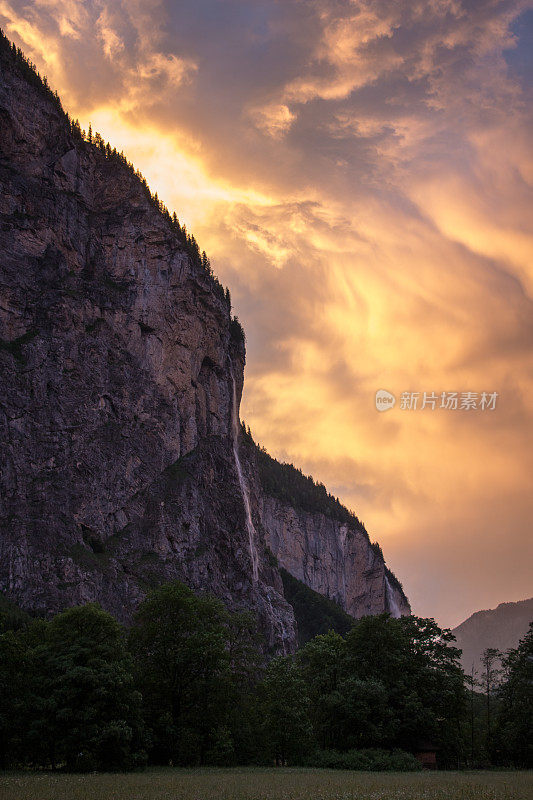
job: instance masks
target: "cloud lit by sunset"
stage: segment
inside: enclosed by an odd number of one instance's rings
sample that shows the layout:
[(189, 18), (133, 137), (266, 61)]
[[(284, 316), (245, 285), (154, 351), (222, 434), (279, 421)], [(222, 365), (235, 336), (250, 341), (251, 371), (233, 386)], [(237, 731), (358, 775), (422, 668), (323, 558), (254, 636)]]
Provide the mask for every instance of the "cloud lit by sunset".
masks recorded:
[[(361, 518), (405, 587), (415, 612), (454, 626), (474, 610), (531, 596), (533, 492), (533, 270), (530, 48), (533, 11), (523, 0), (285, 0), (205, 0), (181, 3), (95, 0), (0, 0), (0, 26), (58, 90), (69, 113), (123, 151), (209, 254), (215, 273), (230, 287), (233, 305), (247, 333), (247, 372), (241, 414), (257, 439), (275, 456), (294, 463), (323, 483)], [(402, 392), (497, 392), (495, 409), (400, 408)], [(398, 403), (384, 414), (375, 410), (376, 390), (392, 391)]]

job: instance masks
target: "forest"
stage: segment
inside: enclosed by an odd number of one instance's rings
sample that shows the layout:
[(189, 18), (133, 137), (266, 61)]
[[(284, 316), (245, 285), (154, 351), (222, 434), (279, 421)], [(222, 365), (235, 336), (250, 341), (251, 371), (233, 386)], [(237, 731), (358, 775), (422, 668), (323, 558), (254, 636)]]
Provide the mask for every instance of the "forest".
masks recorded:
[[(251, 613), (228, 611), (219, 600), (207, 595), (198, 596), (178, 582), (161, 586), (147, 595), (128, 630), (96, 604), (70, 608), (48, 620), (31, 618), (4, 600), (0, 608), (0, 767), (60, 769), (77, 772), (138, 769), (148, 765), (307, 765), (372, 770), (403, 770), (420, 768), (415, 753), (429, 742), (436, 752), (439, 767), (502, 765), (532, 767), (532, 709), (533, 627), (515, 650), (504, 658), (505, 677), (489, 686), (489, 695), (470, 692), (450, 631), (440, 629), (434, 620), (412, 616), (395, 619), (386, 614), (358, 619), (343, 635), (332, 630), (315, 636), (294, 654), (284, 656), (268, 654)], [(491, 716), (489, 731), (479, 727), (488, 706)]]

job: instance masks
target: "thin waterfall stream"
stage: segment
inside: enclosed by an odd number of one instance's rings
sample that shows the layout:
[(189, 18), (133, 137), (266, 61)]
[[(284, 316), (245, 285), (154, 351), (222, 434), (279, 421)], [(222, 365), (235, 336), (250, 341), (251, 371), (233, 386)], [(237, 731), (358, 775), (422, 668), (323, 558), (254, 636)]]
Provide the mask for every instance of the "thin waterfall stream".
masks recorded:
[(235, 463), (245, 510), (246, 521), (246, 525), (249, 541), (249, 547), (252, 566), (253, 581), (257, 584), (258, 578), (258, 555), (255, 542), (256, 538), (256, 533), (252, 518), (248, 487), (244, 477), (238, 450), (239, 421), (237, 407), (236, 385), (234, 376), (232, 371), (232, 388), (233, 392), (232, 403), (232, 427), (233, 449)]
[(385, 574), (385, 581), (387, 601), (391, 615), (395, 618), (401, 618), (401, 612), (399, 607), (395, 599), (393, 590), (388, 578)]

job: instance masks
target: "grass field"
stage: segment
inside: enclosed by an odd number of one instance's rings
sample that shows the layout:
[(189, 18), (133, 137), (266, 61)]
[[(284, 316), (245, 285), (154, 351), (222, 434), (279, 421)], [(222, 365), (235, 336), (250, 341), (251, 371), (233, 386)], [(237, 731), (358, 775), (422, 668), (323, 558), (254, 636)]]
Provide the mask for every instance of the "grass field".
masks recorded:
[(17, 773), (0, 776), (0, 797), (4, 800), (529, 800), (533, 799), (533, 772), (509, 772), (363, 773), (325, 770), (244, 768), (240, 769), (204, 769), (200, 770), (154, 769), (135, 774), (70, 775)]

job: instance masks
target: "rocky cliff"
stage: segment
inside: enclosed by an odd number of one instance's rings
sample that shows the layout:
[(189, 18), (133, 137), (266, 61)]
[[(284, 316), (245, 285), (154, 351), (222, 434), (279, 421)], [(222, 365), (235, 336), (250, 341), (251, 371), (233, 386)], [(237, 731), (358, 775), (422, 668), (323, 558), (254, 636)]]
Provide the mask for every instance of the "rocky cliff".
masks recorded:
[(394, 585), (388, 574), (382, 557), (372, 547), (363, 533), (345, 523), (341, 523), (320, 513), (311, 513), (295, 508), (272, 497), (263, 496), (260, 508), (261, 521), (265, 531), (268, 546), (278, 561), (285, 569), (312, 589), (334, 600), (349, 614), (356, 617), (388, 611), (395, 617), (410, 613), (410, 607), (402, 591)]
[[(251, 454), (260, 487), (256, 495), (256, 507), (259, 524), (269, 549), (281, 567), (313, 590), (335, 601), (350, 615), (357, 618), (386, 611), (397, 617), (411, 613), (410, 606), (400, 583), (386, 566), (381, 549), (377, 543), (372, 543), (363, 524), (321, 486), (289, 464), (281, 464), (255, 445), (249, 434), (243, 433), (247, 453)], [(250, 478), (250, 487), (255, 485), (253, 474)]]
[(21, 61), (4, 48), (1, 61), (0, 100), (0, 207), (1, 219), (0, 356), (2, 383), (0, 427), (3, 453), (1, 479), (0, 587), (26, 608), (50, 611), (75, 603), (97, 600), (123, 620), (127, 618), (147, 587), (163, 579), (180, 578), (196, 588), (209, 588), (228, 603), (257, 610), (270, 642), (294, 642), (292, 608), (283, 600), (281, 580), (257, 542), (259, 569), (252, 569), (249, 534), (234, 450), (235, 417), (243, 383), (244, 344), (222, 289), (182, 235), (156, 205), (135, 173), (105, 148), (85, 142), (47, 92), (29, 82)]
[(31, 68), (2, 38), (0, 45), (0, 438), (2, 447), (0, 517), (0, 589), (25, 608), (49, 613), (68, 605), (95, 600), (125, 621), (147, 588), (163, 580), (180, 578), (196, 589), (211, 590), (230, 606), (254, 609), (271, 647), (290, 650), (296, 641), (292, 609), (283, 597), (283, 587), (276, 561), (317, 590), (337, 599), (354, 615), (394, 608), (396, 594), (389, 595), (383, 558), (370, 550), (358, 533), (323, 516), (305, 514), (264, 494), (252, 457), (241, 462), (242, 443), (238, 416), (245, 357), (242, 331), (231, 315), (229, 300), (194, 243), (160, 205), (128, 162), (98, 141), (87, 142)]

